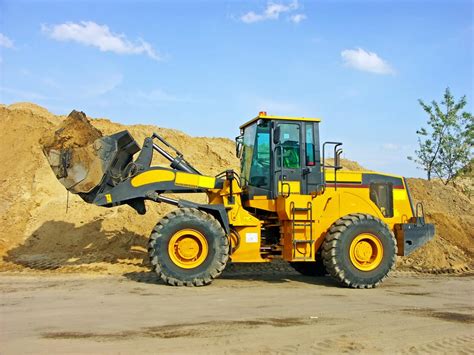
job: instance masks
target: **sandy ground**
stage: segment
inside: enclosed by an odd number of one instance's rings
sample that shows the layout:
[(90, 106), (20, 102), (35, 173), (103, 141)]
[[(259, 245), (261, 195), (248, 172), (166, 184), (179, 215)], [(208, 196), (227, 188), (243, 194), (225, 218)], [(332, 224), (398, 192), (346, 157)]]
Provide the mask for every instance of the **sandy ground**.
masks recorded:
[(474, 276), (430, 276), (396, 271), (380, 288), (372, 290), (358, 290), (339, 288), (328, 278), (308, 278), (293, 273), (261, 274), (230, 270), (210, 286), (199, 288), (174, 288), (160, 284), (153, 274), (138, 272), (120, 276), (90, 275), (22, 275), (18, 273), (0, 274), (0, 322), (1, 326), (0, 349), (1, 354), (36, 353), (278, 353), (474, 353), (474, 318), (473, 305)]

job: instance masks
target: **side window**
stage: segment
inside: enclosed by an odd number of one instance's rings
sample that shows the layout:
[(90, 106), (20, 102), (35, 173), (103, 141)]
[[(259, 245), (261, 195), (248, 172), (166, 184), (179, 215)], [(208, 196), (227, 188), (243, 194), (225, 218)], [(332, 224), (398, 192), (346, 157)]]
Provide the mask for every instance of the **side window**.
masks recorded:
[(241, 177), (244, 181), (244, 185), (247, 185), (249, 181), (252, 162), (252, 158), (254, 153), (254, 148), (256, 132), (256, 123), (246, 128), (244, 132), (243, 145), (243, 151), (241, 159)]
[(390, 218), (394, 216), (393, 203), (393, 183), (379, 183), (371, 183), (369, 189), (370, 199), (377, 205), (384, 217)]
[(300, 158), (300, 126), (297, 124), (280, 124), (280, 138), (281, 152), (283, 153), (283, 157), (279, 156), (278, 162), (278, 166), (281, 167), (281, 159), (283, 162), (283, 167), (289, 169), (296, 169), (301, 167)]
[(270, 136), (269, 131), (266, 127), (262, 129), (259, 127), (257, 134), (257, 143), (256, 158), (259, 164), (263, 165), (264, 167), (269, 168), (270, 166)]
[(256, 139), (255, 148), (253, 152), (253, 156), (250, 174), (250, 185), (266, 189), (270, 189), (270, 179), (271, 175), (270, 168), (270, 127), (268, 122), (264, 122), (257, 126)]
[(305, 147), (306, 166), (314, 166), (315, 164), (315, 150), (314, 141), (313, 124), (311, 123), (306, 123)]

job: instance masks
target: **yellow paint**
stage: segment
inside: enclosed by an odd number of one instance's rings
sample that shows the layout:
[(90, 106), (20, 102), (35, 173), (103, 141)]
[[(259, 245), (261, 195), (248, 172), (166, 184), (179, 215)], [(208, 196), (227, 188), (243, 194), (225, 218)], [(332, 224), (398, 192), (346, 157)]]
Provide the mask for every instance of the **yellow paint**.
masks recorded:
[(213, 177), (206, 176), (181, 172), (176, 172), (175, 184), (178, 185), (190, 187), (206, 188), (213, 189), (215, 186), (216, 179)]
[[(351, 171), (339, 170), (336, 175), (337, 177), (337, 183), (352, 182), (362, 182), (362, 174), (361, 172)], [(335, 177), (334, 170), (330, 170), (325, 172), (325, 175), (326, 181), (334, 181)]]
[[(405, 223), (413, 217), (410, 204), (408, 198), (400, 200), (394, 198), (394, 216), (391, 218), (385, 218), (382, 214), (377, 206), (370, 200), (368, 188), (344, 188), (338, 187), (338, 189), (329, 188), (322, 194), (317, 196), (292, 194), (288, 197), (279, 196), (276, 201), (276, 211), (281, 222), (281, 229), (282, 237), (281, 242), (283, 249), (282, 255), (284, 260), (289, 261), (293, 261), (293, 255), (301, 257), (308, 253), (309, 243), (300, 244), (294, 252), (293, 247), (292, 239), (291, 206), (292, 201), (295, 207), (306, 207), (308, 202), (312, 202), (313, 214), (313, 238), (314, 241), (312, 253), (313, 257), (322, 244), (328, 230), (337, 220), (343, 216), (354, 213), (360, 213), (369, 214), (380, 219), (386, 223), (392, 231), (397, 223)], [(295, 229), (295, 239), (309, 239), (309, 229), (303, 227)], [(297, 212), (296, 219), (304, 219), (305, 212)], [(398, 255), (402, 255), (403, 251), (399, 248)]]
[[(388, 177), (398, 178), (403, 180), (403, 177), (398, 175), (389, 174), (372, 171), (361, 171), (341, 170), (337, 170), (337, 183), (343, 183), (344, 181), (349, 182), (349, 181), (354, 182), (362, 182), (362, 174), (375, 174)], [(325, 169), (325, 175), (326, 181), (334, 181), (334, 169)]]
[(383, 258), (383, 246), (379, 238), (374, 235), (367, 233), (363, 233), (356, 236), (350, 245), (349, 254), (350, 259), (353, 266), (362, 271), (371, 271), (377, 268), (380, 264)]
[(179, 267), (186, 269), (192, 269), (197, 267), (203, 263), (207, 256), (209, 250), (207, 241), (203, 234), (193, 229), (182, 229), (174, 234), (171, 238), (168, 245), (168, 254), (172, 262)]
[(249, 200), (245, 202), (245, 207), (256, 208), (268, 211), (276, 211), (276, 202), (275, 200), (263, 199), (252, 199), (254, 200)]
[[(271, 260), (271, 256), (260, 250), (262, 246), (261, 229), (262, 224), (272, 224), (280, 222), (280, 244), (283, 259), (287, 261), (293, 261), (297, 258), (306, 257), (306, 261), (315, 261), (316, 251), (320, 248), (329, 229), (337, 220), (343, 216), (354, 213), (360, 213), (369, 214), (384, 221), (393, 232), (396, 224), (409, 222), (413, 216), (406, 190), (394, 189), (394, 216), (386, 219), (375, 204), (370, 200), (369, 188), (356, 188), (348, 187), (328, 188), (321, 194), (316, 196), (293, 193), (289, 197), (279, 196), (275, 199), (269, 199), (265, 196), (256, 196), (251, 200), (247, 200), (243, 207), (241, 199), (241, 189), (234, 179), (232, 189), (234, 193), (235, 203), (229, 205), (228, 200), (230, 192), (229, 182), (225, 181), (222, 189), (207, 189), (209, 204), (223, 204), (227, 210), (228, 217), (231, 228), (239, 233), (240, 239), (238, 244), (236, 235), (229, 237), (234, 252), (231, 256), (232, 262), (267, 262)], [(296, 207), (306, 207), (310, 201), (312, 205), (312, 237), (315, 243), (298, 243), (293, 250), (293, 244), (291, 203)], [(376, 258), (367, 260), (363, 259), (367, 253), (367, 244), (361, 242), (357, 249), (360, 267), (376, 267), (377, 263), (376, 259), (382, 254), (377, 252), (383, 249), (377, 248)], [(355, 182), (362, 182), (362, 172), (339, 171), (337, 175), (338, 182), (348, 181)], [(294, 239), (303, 240), (310, 240), (310, 227), (296, 227)], [(255, 209), (277, 213), (278, 219), (270, 219), (263, 215), (254, 215)], [(256, 233), (258, 243), (248, 243), (245, 237), (247, 233)], [(306, 219), (309, 215), (306, 211), (296, 212), (296, 219)], [(403, 248), (398, 248), (399, 255), (403, 254)], [(299, 191), (292, 185), (291, 192)], [(328, 181), (331, 179), (331, 173), (327, 172)], [(402, 239), (395, 230), (397, 238)], [(300, 182), (292, 181), (294, 183), (299, 186)], [(373, 248), (369, 241), (364, 241)]]
[(294, 121), (305, 122), (318, 122), (322, 121), (318, 118), (295, 117), (284, 116), (264, 115), (260, 115), (256, 117), (247, 122), (240, 126), (240, 129), (242, 129), (261, 119), (276, 120)]
[(112, 198), (111, 194), (106, 194), (105, 196), (107, 204), (108, 203), (112, 203)]
[(175, 175), (173, 171), (166, 170), (160, 169), (154, 169), (142, 173), (138, 175), (131, 179), (131, 185), (134, 187), (139, 187), (144, 185), (162, 182), (169, 181), (173, 181)]
[[(233, 180), (232, 190), (234, 194), (234, 204), (229, 204), (230, 186), (229, 181), (225, 181), (222, 189), (212, 189), (207, 191), (210, 204), (223, 204), (227, 210), (227, 213), (230, 225), (234, 231), (229, 238), (233, 252), (230, 257), (233, 262), (270, 262), (269, 258), (263, 258), (260, 252), (261, 242), (261, 228), (262, 222), (243, 207), (241, 199), (241, 190), (235, 179)], [(256, 200), (259, 204), (272, 203), (272, 201)], [(249, 238), (246, 237), (249, 233)]]
[(393, 196), (394, 200), (401, 201), (408, 199), (408, 198), (406, 190), (402, 189), (393, 189)]
[(386, 219), (383, 215), (380, 210), (373, 201), (370, 200), (369, 192), (369, 188), (350, 188), (342, 189), (338, 188), (339, 191), (340, 205), (339, 213), (341, 217), (353, 213), (362, 213), (369, 214), (381, 219)]
[(291, 194), (299, 194), (300, 192), (301, 181), (279, 181), (278, 186), (279, 195), (280, 194), (287, 195), (288, 193), (288, 184), (289, 186), (289, 190)]
[[(239, 237), (239, 245), (232, 254), (231, 257), (232, 262), (260, 262), (271, 261), (268, 259), (263, 259), (260, 253), (261, 240), (260, 225), (255, 226), (245, 226), (233, 227), (238, 233)], [(257, 234), (256, 242), (254, 241), (255, 239), (248, 237)], [(231, 239), (232, 247), (235, 247), (235, 240)]]

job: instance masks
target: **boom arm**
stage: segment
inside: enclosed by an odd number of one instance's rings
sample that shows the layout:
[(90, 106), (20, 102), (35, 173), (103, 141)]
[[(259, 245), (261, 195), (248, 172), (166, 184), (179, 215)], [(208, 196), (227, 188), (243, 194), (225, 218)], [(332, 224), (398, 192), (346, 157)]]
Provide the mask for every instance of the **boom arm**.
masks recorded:
[[(148, 199), (158, 202), (163, 202), (176, 205), (192, 203), (160, 196), (165, 193), (194, 193), (205, 192), (211, 189), (222, 188), (224, 179), (203, 175), (187, 161), (184, 158), (183, 154), (158, 134), (154, 133), (151, 137), (147, 137), (139, 154), (135, 161), (131, 161), (132, 157), (129, 157), (130, 161), (125, 167), (119, 171), (119, 180), (115, 174), (114, 179), (107, 178), (111, 171), (107, 172), (101, 184), (97, 189), (91, 202), (100, 206), (110, 207), (120, 205), (125, 203), (136, 209), (138, 213), (145, 213), (144, 200)], [(154, 150), (170, 161), (170, 168), (151, 166)], [(165, 149), (159, 143), (174, 151), (176, 156), (172, 155)], [(118, 147), (117, 156), (122, 153)]]

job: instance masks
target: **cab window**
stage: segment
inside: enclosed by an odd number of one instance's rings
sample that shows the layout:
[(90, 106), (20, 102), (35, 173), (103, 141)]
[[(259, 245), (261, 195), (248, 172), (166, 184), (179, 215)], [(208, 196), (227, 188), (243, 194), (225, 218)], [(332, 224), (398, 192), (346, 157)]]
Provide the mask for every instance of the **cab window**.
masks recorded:
[(256, 136), (250, 175), (249, 185), (266, 189), (270, 189), (270, 179), (271, 175), (270, 168), (270, 159), (271, 155), (270, 146), (270, 124), (268, 121), (264, 121), (257, 126)]
[[(281, 149), (277, 150), (277, 166), (281, 168), (281, 162), (283, 162), (283, 168), (292, 169), (296, 169), (301, 167), (300, 158), (300, 128), (299, 124), (285, 124), (279, 124), (280, 130), (280, 143)], [(283, 157), (280, 155), (283, 154)]]
[(306, 165), (309, 166), (314, 166), (315, 164), (315, 148), (314, 141), (313, 124), (311, 123), (306, 123), (305, 147), (306, 157)]
[(245, 128), (243, 139), (243, 144), (241, 160), (241, 177), (243, 180), (244, 185), (247, 185), (249, 181), (253, 155), (254, 151), (254, 147), (256, 131), (256, 124), (254, 124)]

